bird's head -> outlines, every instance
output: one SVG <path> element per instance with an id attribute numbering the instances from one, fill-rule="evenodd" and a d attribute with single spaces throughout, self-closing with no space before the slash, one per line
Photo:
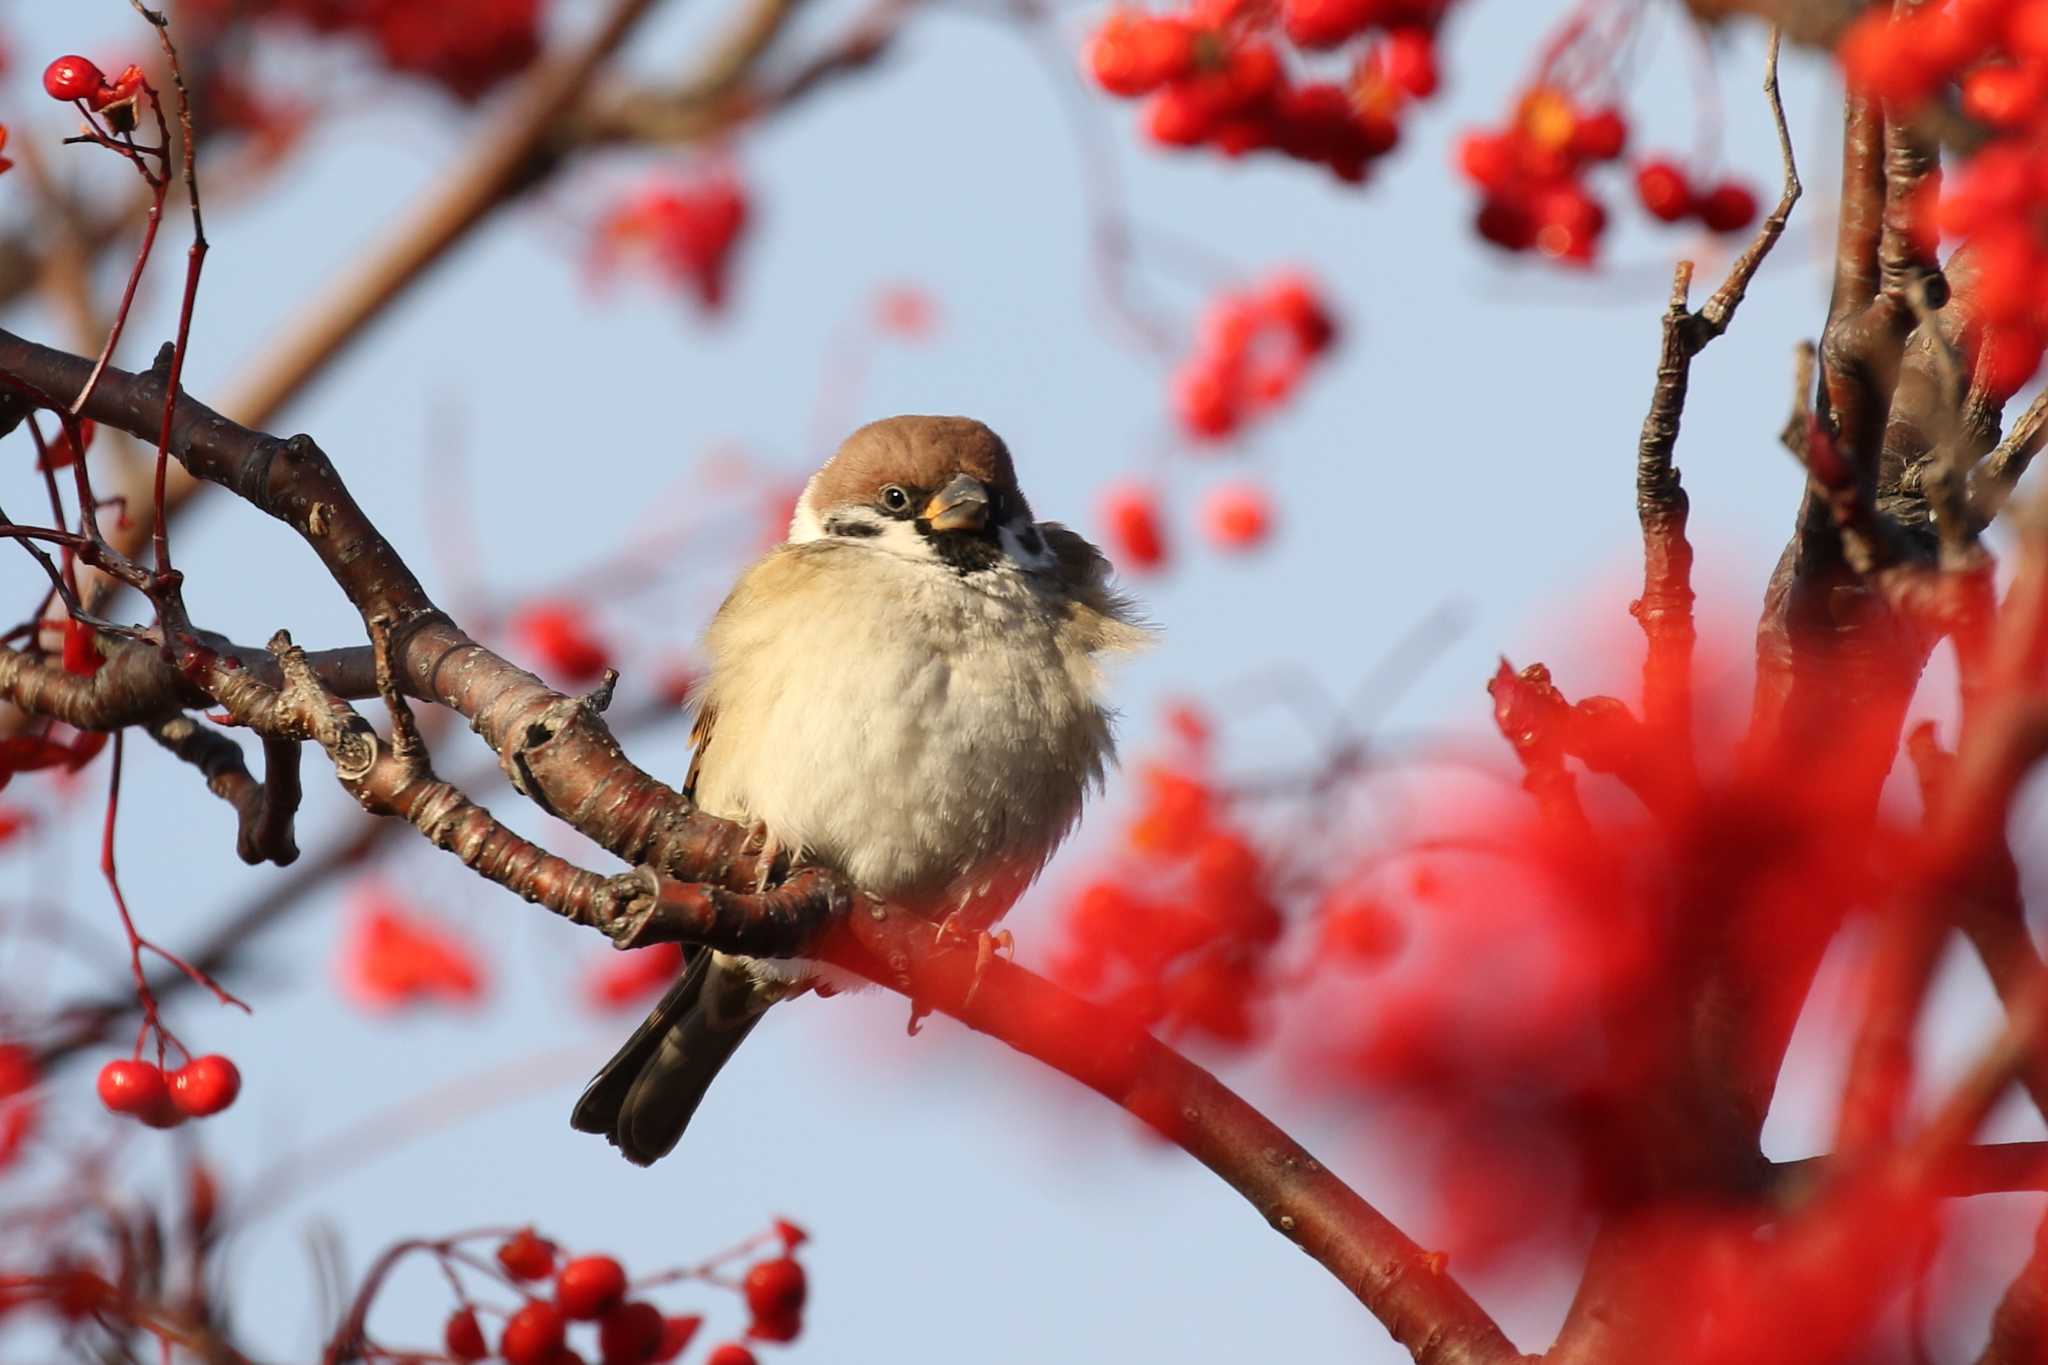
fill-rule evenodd
<path id="1" fill-rule="evenodd" d="M 965 575 L 1009 564 L 1031 571 L 1050 570 L 1055 560 L 1017 483 L 1013 462 L 1005 443 L 987 426 L 971 419 L 945 416 L 899 416 L 875 422 L 856 430 L 807 484 L 792 521 L 789 538 L 792 543 L 843 538 L 908 558 L 938 563 Z"/>

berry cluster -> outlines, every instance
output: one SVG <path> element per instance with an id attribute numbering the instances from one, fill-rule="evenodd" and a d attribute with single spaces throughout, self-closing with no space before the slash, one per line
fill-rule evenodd
<path id="1" fill-rule="evenodd" d="M 608 274 L 624 254 L 645 257 L 670 287 L 692 294 L 704 311 L 717 313 L 726 301 L 732 257 L 749 218 L 749 200 L 731 166 L 721 163 L 686 178 L 663 176 L 633 191 L 604 215 L 597 228 L 592 264 L 600 278 Z"/>
<path id="2" fill-rule="evenodd" d="M 1596 167 L 1621 160 L 1630 134 L 1625 114 L 1611 106 L 1585 107 L 1559 86 L 1539 84 L 1523 93 L 1505 127 L 1467 132 L 1456 148 L 1459 169 L 1483 194 L 1473 227 L 1482 238 L 1510 252 L 1535 251 L 1551 259 L 1575 265 L 1591 265 L 1609 220 L 1607 207 L 1588 185 L 1588 176 Z M 1650 217 L 1669 224 L 1694 219 L 1715 232 L 1733 232 L 1750 225 L 1758 211 L 1755 193 L 1736 181 L 1725 181 L 1698 191 L 1683 170 L 1666 158 L 1642 162 L 1636 173 L 1637 196 Z"/>
<path id="3" fill-rule="evenodd" d="M 1089 76 L 1108 93 L 1128 98 L 1148 97 L 1143 126 L 1153 142 L 1170 147 L 1210 146 L 1230 157 L 1266 150 L 1306 163 L 1323 165 L 1347 183 L 1363 181 L 1370 163 L 1397 145 L 1403 109 L 1411 100 L 1429 97 L 1439 85 L 1433 35 L 1450 0 L 1284 0 L 1277 6 L 1234 0 L 1193 0 L 1181 12 L 1158 14 L 1120 8 L 1107 15 L 1087 42 L 1082 57 Z M 1343 82 L 1296 80 L 1283 53 L 1342 49 L 1358 41 L 1349 75 Z"/>
<path id="4" fill-rule="evenodd" d="M 1960 81 L 1962 108 L 1992 133 L 1988 143 L 1953 176 L 1939 203 L 1938 228 L 1968 245 L 1979 271 L 1966 299 L 1971 322 L 1965 334 L 1973 349 L 1978 379 L 1999 398 L 2009 396 L 2037 372 L 2048 340 L 2048 232 L 2048 0 L 1974 0 L 1966 4 L 1930 6 L 1894 17 L 1889 7 L 1865 14 L 1845 34 L 1839 53 L 1851 86 L 1906 108 L 1931 98 L 1953 81 Z M 1935 224 L 1918 225 L 1930 237 Z"/>
<path id="5" fill-rule="evenodd" d="M 540 53 L 544 0 L 186 0 L 187 11 L 200 23 L 217 26 L 264 19 L 295 23 L 321 33 L 357 35 L 368 40 L 388 68 L 432 81 L 460 99 L 474 100 L 531 64 Z"/>
<path id="6" fill-rule="evenodd" d="M 97 1082 L 98 1097 L 109 1111 L 135 1118 L 153 1128 L 173 1128 L 189 1118 L 207 1117 L 227 1109 L 238 1096 L 241 1083 L 239 1071 L 229 1059 L 216 1053 L 192 1058 L 173 1071 L 137 1058 L 110 1061 L 101 1068 Z"/>
<path id="7" fill-rule="evenodd" d="M 1264 859 L 1233 821 L 1224 799 L 1192 763 L 1182 767 L 1155 766 L 1142 773 L 1143 802 L 1127 829 L 1123 865 L 1085 885 L 1067 909 L 1062 925 L 1066 938 L 1055 965 L 1056 975 L 1078 990 L 1101 996 L 1142 1025 L 1195 1033 L 1227 1044 L 1244 1044 L 1256 1035 L 1255 1009 L 1270 990 L 1270 953 L 1283 932 L 1282 916 L 1266 889 L 1270 881 Z"/>
<path id="8" fill-rule="evenodd" d="M 633 1298 L 625 1268 L 615 1257 L 599 1254 L 563 1258 L 555 1244 L 527 1227 L 500 1242 L 494 1256 L 505 1281 L 528 1295 L 507 1317 L 493 1353 L 475 1305 L 465 1301 L 448 1317 L 442 1337 L 447 1358 L 457 1362 L 476 1362 L 495 1357 L 511 1365 L 582 1365 L 587 1358 L 568 1344 L 572 1324 L 594 1323 L 596 1358 L 604 1365 L 641 1365 L 678 1359 L 704 1324 L 701 1315 L 668 1315 L 646 1299 Z M 738 1286 L 750 1314 L 749 1338 L 786 1343 L 800 1335 L 808 1279 L 793 1252 L 806 1238 L 800 1228 L 780 1221 L 773 1232 L 734 1249 L 743 1253 L 765 1241 L 780 1242 L 779 1251 L 751 1266 Z M 706 1357 L 705 1365 L 755 1365 L 754 1353 L 738 1341 L 719 1345 Z M 530 1293 L 525 1286 L 552 1280 L 552 1294 L 546 1298 Z"/>
<path id="9" fill-rule="evenodd" d="M 1224 292 L 1211 302 L 1200 323 L 1195 347 L 1173 375 L 1172 395 L 1175 414 L 1184 432 L 1199 441 L 1225 440 L 1240 431 L 1247 422 L 1284 402 L 1296 389 L 1312 361 L 1327 354 L 1337 335 L 1332 315 L 1315 287 L 1301 275 L 1288 271 L 1248 290 Z"/>
<path id="10" fill-rule="evenodd" d="M 383 1011 L 436 1000 L 460 1004 L 473 1004 L 484 992 L 484 969 L 469 945 L 409 905 L 382 883 L 364 882 L 352 893 L 351 922 L 337 963 L 345 994 L 366 1008 Z"/>

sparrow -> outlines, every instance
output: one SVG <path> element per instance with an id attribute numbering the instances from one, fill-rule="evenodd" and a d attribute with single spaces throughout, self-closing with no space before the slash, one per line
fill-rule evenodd
<path id="1" fill-rule="evenodd" d="M 706 631 L 685 795 L 703 811 L 753 827 L 790 864 L 825 867 L 904 908 L 949 927 L 986 935 L 1065 839 L 1113 758 L 1112 713 L 1103 703 L 1105 658 L 1142 647 L 1149 635 L 1097 547 L 1061 524 L 1035 521 L 1005 443 L 985 424 L 959 416 L 896 416 L 857 429 L 806 484 L 784 541 L 743 572 Z M 767 961 L 698 950 L 654 1011 L 585 1089 L 571 1117 L 575 1129 L 605 1135 L 633 1163 L 648 1165 L 673 1149 L 715 1076 L 771 1005 L 814 984 L 835 985 L 819 963 Z"/>

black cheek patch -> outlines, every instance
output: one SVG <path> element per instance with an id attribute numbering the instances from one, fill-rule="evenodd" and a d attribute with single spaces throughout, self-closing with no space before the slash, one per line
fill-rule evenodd
<path id="1" fill-rule="evenodd" d="M 867 522 L 844 518 L 833 518 L 826 521 L 824 528 L 827 534 L 842 537 L 861 539 L 879 536 L 882 528 Z"/>
<path id="2" fill-rule="evenodd" d="M 1044 550 L 1043 538 L 1035 526 L 1027 526 L 1016 534 L 1019 545 L 1027 554 L 1035 556 L 1042 554 Z"/>

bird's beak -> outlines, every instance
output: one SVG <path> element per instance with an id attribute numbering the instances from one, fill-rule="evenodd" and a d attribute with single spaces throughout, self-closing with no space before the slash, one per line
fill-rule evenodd
<path id="1" fill-rule="evenodd" d="M 932 496 L 923 509 L 921 517 L 934 531 L 980 530 L 986 526 L 990 500 L 986 488 L 977 480 L 966 474 L 959 474 Z"/>

